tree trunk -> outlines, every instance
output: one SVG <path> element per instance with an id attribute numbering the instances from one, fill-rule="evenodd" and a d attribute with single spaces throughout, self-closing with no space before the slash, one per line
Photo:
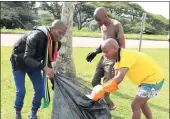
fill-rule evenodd
<path id="1" fill-rule="evenodd" d="M 76 73 L 74 64 L 73 60 L 72 51 L 72 32 L 73 20 L 74 6 L 74 2 L 63 2 L 61 18 L 62 22 L 63 20 L 66 25 L 67 25 L 67 29 L 66 33 L 64 37 L 61 41 L 62 42 L 62 46 L 60 50 L 59 51 L 59 56 L 58 60 L 54 63 L 53 64 L 54 69 L 55 71 L 70 77 L 75 77 Z"/>

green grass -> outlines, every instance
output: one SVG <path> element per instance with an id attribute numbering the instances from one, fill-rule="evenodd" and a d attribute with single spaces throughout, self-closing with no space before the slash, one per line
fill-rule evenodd
<path id="1" fill-rule="evenodd" d="M 78 30 L 75 28 L 72 29 L 73 33 L 73 36 L 86 37 L 99 37 L 99 38 L 101 37 L 101 33 L 98 31 L 88 31 L 88 29 L 86 28 L 81 29 L 83 30 Z M 167 35 L 149 35 L 143 34 L 142 36 L 144 40 L 168 40 Z M 5 33 L 24 33 L 28 31 L 29 30 L 19 29 L 6 29 L 4 28 L 0 30 L 2 31 L 0 32 Z M 140 34 L 125 34 L 125 38 L 128 39 L 140 39 Z"/>
<path id="2" fill-rule="evenodd" d="M 142 51 L 149 55 L 151 55 L 161 67 L 163 70 L 165 74 L 165 82 L 161 91 L 160 96 L 156 98 L 149 101 L 153 115 L 153 119 L 168 119 L 169 117 L 169 49 L 142 49 Z M 2 47 L 1 45 L 1 118 L 4 119 L 14 119 L 15 113 L 13 106 L 13 104 L 15 93 L 15 87 L 11 70 L 9 59 L 11 53 L 12 47 Z M 111 99 L 115 102 L 117 106 L 116 110 L 112 112 L 112 119 L 130 119 L 131 117 L 131 103 L 134 97 L 137 90 L 135 85 L 131 83 L 128 79 L 125 79 L 120 85 L 120 89 L 117 91 L 111 94 Z M 91 86 L 90 82 L 94 72 L 96 65 L 100 58 L 101 54 L 96 57 L 91 63 L 87 63 L 85 59 L 88 52 L 92 51 L 95 49 L 93 48 L 74 48 L 73 51 L 74 57 L 74 61 L 76 68 L 77 76 L 82 78 L 81 82 L 85 82 L 85 85 L 91 87 Z M 30 81 L 27 76 L 26 81 L 26 91 L 27 91 L 25 99 L 24 107 L 22 111 L 23 119 L 27 119 L 27 116 L 30 112 L 31 106 L 31 102 L 33 95 L 33 90 L 32 85 Z M 46 109 L 42 109 L 38 112 L 38 116 L 42 119 L 51 119 L 52 103 L 51 103 L 49 107 Z M 50 90 L 51 94 L 51 98 L 53 96 L 52 91 L 53 90 Z M 142 119 L 145 119 L 143 115 L 142 114 Z"/>
<path id="3" fill-rule="evenodd" d="M 29 31 L 29 30 L 22 29 L 18 28 L 20 29 L 10 29 L 2 28 L 1 31 L 1 33 L 25 33 Z"/>
<path id="4" fill-rule="evenodd" d="M 143 34 L 142 37 L 142 39 L 147 40 L 168 40 L 167 35 L 151 35 Z M 125 38 L 128 39 L 140 39 L 140 34 L 125 34 Z"/>

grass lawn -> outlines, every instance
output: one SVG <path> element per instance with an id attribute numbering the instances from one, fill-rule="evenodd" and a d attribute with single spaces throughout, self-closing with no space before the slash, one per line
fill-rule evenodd
<path id="1" fill-rule="evenodd" d="M 80 36 L 85 37 L 97 37 L 101 38 L 102 36 L 100 32 L 95 32 L 97 31 L 91 32 L 89 32 L 85 30 L 79 30 L 81 31 L 77 30 L 73 30 L 73 36 L 77 36 L 82 37 Z M 167 35 L 151 35 L 143 34 L 142 37 L 143 40 L 168 40 Z M 128 39 L 140 39 L 140 33 L 136 34 L 125 34 L 125 38 Z"/>
<path id="2" fill-rule="evenodd" d="M 168 119 L 169 117 L 169 55 L 169 49 L 142 49 L 142 51 L 149 55 L 150 55 L 156 60 L 163 70 L 165 74 L 165 82 L 163 87 L 161 91 L 161 95 L 158 97 L 149 101 L 149 104 L 151 107 L 153 115 L 153 119 Z M 15 113 L 15 109 L 14 111 L 13 105 L 15 93 L 15 87 L 12 74 L 11 71 L 9 59 L 11 53 L 12 47 L 5 47 L 1 46 L 1 118 L 4 119 L 14 119 Z M 117 91 L 111 94 L 111 99 L 115 102 L 117 106 L 116 110 L 112 112 L 112 119 L 130 119 L 131 117 L 131 103 L 136 92 L 136 86 L 133 84 L 127 79 L 125 79 L 120 85 L 120 89 Z M 94 50 L 94 48 L 74 48 L 74 61 L 76 68 L 77 76 L 81 77 L 85 85 L 91 86 L 90 82 L 95 69 L 95 67 L 100 58 L 101 55 L 99 55 L 94 59 L 92 63 L 87 63 L 85 59 L 85 58 L 88 53 L 89 52 Z M 30 81 L 27 76 L 26 83 L 26 93 L 24 107 L 22 111 L 23 119 L 27 119 L 27 117 L 30 112 L 31 106 L 31 102 L 33 95 L 33 89 Z M 51 103 L 49 107 L 45 109 L 41 109 L 38 113 L 39 118 L 42 119 L 51 119 L 52 103 Z M 51 97 L 53 96 L 51 88 L 50 87 Z M 145 119 L 143 115 L 142 114 L 142 119 Z"/>

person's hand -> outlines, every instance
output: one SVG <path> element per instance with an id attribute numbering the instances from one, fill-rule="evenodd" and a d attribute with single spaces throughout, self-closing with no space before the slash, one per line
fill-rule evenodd
<path id="1" fill-rule="evenodd" d="M 49 78 L 49 79 L 53 78 L 55 74 L 52 68 L 50 68 L 46 66 L 45 66 L 43 70 L 44 70 Z"/>
<path id="2" fill-rule="evenodd" d="M 102 85 L 98 85 L 94 87 L 90 96 L 88 97 L 94 101 L 98 101 L 100 99 L 104 97 L 105 91 L 103 89 Z"/>
<path id="3" fill-rule="evenodd" d="M 96 52 L 91 52 L 87 55 L 86 60 L 89 62 L 91 62 L 97 54 Z"/>

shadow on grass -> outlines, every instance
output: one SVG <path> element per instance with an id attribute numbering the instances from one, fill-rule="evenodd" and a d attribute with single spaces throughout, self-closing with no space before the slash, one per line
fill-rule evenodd
<path id="1" fill-rule="evenodd" d="M 118 92 L 115 92 L 112 94 L 118 97 L 125 98 L 123 99 L 133 100 L 134 98 L 135 97 L 129 96 L 129 95 Z M 161 110 L 159 111 L 168 112 L 169 114 L 169 109 L 167 108 L 165 108 L 161 106 L 153 104 L 149 102 L 149 105 L 154 108 Z"/>
<path id="2" fill-rule="evenodd" d="M 83 79 L 82 77 L 76 76 L 75 80 L 76 78 L 78 81 L 79 82 L 87 87 L 87 88 L 92 89 L 92 86 L 90 82 Z"/>
<path id="3" fill-rule="evenodd" d="M 112 115 L 112 119 L 125 119 L 122 117 L 120 117 L 112 114 L 111 117 Z"/>

